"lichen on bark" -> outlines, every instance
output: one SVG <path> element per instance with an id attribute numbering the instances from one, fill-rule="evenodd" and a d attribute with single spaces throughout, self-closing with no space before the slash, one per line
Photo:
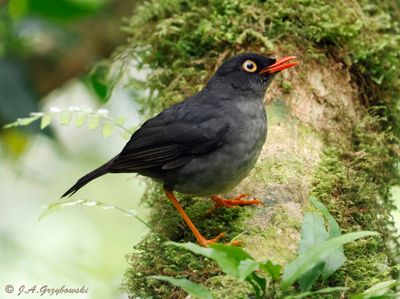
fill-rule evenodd
<path id="1" fill-rule="evenodd" d="M 341 1 L 315 0 L 285 1 L 227 0 L 217 1 L 171 0 L 165 1 L 153 0 L 139 4 L 126 29 L 131 35 L 126 51 L 151 69 L 145 84 L 153 96 L 138 100 L 150 115 L 200 90 L 212 73 L 224 59 L 239 52 L 254 51 L 273 56 L 298 55 L 301 61 L 299 66 L 283 73 L 276 78 L 266 95 L 267 112 L 269 119 L 269 134 L 258 163 L 249 176 L 232 193 L 248 193 L 263 200 L 266 206 L 234 209 L 222 208 L 211 214 L 206 213 L 213 204 L 203 198 L 180 197 L 185 209 L 206 236 L 211 237 L 222 231 L 227 231 L 227 240 L 241 234 L 245 249 L 259 260 L 269 259 L 284 264 L 295 256 L 303 212 L 309 210 L 308 199 L 311 194 L 317 196 L 337 219 L 344 232 L 360 230 L 377 230 L 382 234 L 380 238 L 357 241 L 345 247 L 347 263 L 330 278 L 318 286 L 349 286 L 348 295 L 364 290 L 372 284 L 371 278 L 382 280 L 398 276 L 391 268 L 396 256 L 396 235 L 392 228 L 390 212 L 394 207 L 388 190 L 391 186 L 398 183 L 396 164 L 398 160 L 399 116 L 398 108 L 400 53 L 399 26 L 394 20 L 399 9 L 392 1 L 353 0 Z M 184 292 L 164 283 L 148 279 L 149 275 L 164 275 L 187 278 L 211 288 L 217 299 L 237 293 L 237 298 L 242 298 L 251 293 L 251 289 L 222 274 L 213 262 L 177 248 L 166 247 L 163 243 L 167 239 L 177 241 L 195 241 L 174 209 L 164 197 L 158 185 L 150 183 L 144 200 L 152 209 L 150 220 L 154 230 L 137 245 L 134 253 L 129 256 L 130 265 L 126 273 L 124 287 L 132 297 L 185 298 Z"/>

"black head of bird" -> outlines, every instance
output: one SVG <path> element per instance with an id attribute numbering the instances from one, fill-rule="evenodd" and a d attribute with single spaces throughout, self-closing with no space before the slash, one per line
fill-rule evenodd
<path id="1" fill-rule="evenodd" d="M 225 91 L 232 90 L 235 92 L 240 92 L 251 95 L 264 95 L 264 94 L 272 79 L 279 71 L 295 66 L 298 62 L 289 62 L 297 57 L 293 56 L 289 56 L 278 60 L 268 57 L 253 53 L 242 53 L 225 61 L 218 69 L 207 85 L 210 87 L 225 88 Z"/>
<path id="2" fill-rule="evenodd" d="M 224 206 L 259 204 L 260 200 L 243 200 L 243 195 L 227 200 L 217 195 L 232 190 L 249 172 L 256 162 L 266 138 L 267 122 L 263 100 L 264 94 L 272 78 L 277 72 L 295 66 L 298 62 L 289 62 L 296 57 L 290 56 L 278 60 L 253 53 L 245 53 L 230 58 L 221 65 L 202 91 L 171 107 L 145 122 L 132 136 L 121 152 L 108 162 L 79 179 L 63 196 L 71 195 L 92 180 L 107 173 L 136 173 L 153 178 L 163 184 L 165 193 L 193 232 L 199 244 L 206 246 L 222 237 L 223 233 L 212 239 L 208 240 L 201 235 L 175 197 L 173 191 L 199 196 L 210 196 L 217 207 Z"/>

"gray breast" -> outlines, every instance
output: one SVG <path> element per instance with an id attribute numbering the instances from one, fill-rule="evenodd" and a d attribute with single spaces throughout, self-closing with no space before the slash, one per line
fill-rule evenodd
<path id="1" fill-rule="evenodd" d="M 192 195 L 203 196 L 225 193 L 232 189 L 243 180 L 253 167 L 257 160 L 266 138 L 267 128 L 267 121 L 264 106 L 262 100 L 251 100 L 245 99 L 242 101 L 237 101 L 233 106 L 229 107 L 229 130 L 221 147 L 207 155 L 196 157 L 174 174 L 174 189 L 179 192 Z"/>

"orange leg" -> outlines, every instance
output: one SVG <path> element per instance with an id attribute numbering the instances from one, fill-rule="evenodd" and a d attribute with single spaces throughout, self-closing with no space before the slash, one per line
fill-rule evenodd
<path id="1" fill-rule="evenodd" d="M 215 208 L 224 207 L 232 207 L 238 205 L 246 205 L 259 204 L 263 204 L 261 200 L 256 199 L 248 200 L 241 199 L 248 196 L 248 194 L 241 194 L 236 197 L 231 199 L 225 199 L 219 196 L 211 196 L 211 198 L 214 202 L 215 204 Z"/>
<path id="2" fill-rule="evenodd" d="M 225 235 L 223 234 L 225 233 L 221 233 L 216 237 L 214 238 L 209 240 L 202 236 L 195 226 L 178 201 L 171 190 L 164 188 L 164 191 L 166 195 L 171 201 L 183 219 L 192 231 L 196 238 L 198 243 L 203 246 L 207 247 L 208 245 L 216 242 Z"/>

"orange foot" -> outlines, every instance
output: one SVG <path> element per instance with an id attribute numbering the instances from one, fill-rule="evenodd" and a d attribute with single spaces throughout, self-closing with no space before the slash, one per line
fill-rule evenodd
<path id="1" fill-rule="evenodd" d="M 246 205 L 259 204 L 263 204 L 263 202 L 257 199 L 249 200 L 243 200 L 241 199 L 250 196 L 247 194 L 241 194 L 236 197 L 231 199 L 225 199 L 219 196 L 211 196 L 211 198 L 214 202 L 215 203 L 214 208 L 225 207 L 233 207 L 237 205 Z"/>
<path id="2" fill-rule="evenodd" d="M 201 236 L 196 236 L 197 240 L 197 243 L 202 246 L 207 247 L 211 244 L 217 243 L 219 239 L 225 236 L 225 233 L 220 233 L 218 236 L 212 239 L 207 239 L 200 235 Z"/>

